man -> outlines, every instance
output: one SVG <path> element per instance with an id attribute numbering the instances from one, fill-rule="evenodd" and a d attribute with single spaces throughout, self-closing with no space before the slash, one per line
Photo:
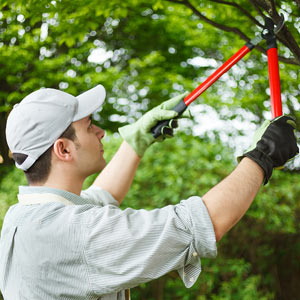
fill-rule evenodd
<path id="1" fill-rule="evenodd" d="M 201 272 L 201 257 L 216 257 L 216 243 L 246 212 L 263 182 L 267 183 L 274 167 L 281 166 L 299 152 L 293 130 L 294 123 L 290 117 L 282 117 L 264 124 L 256 134 L 253 145 L 243 156 L 237 168 L 226 178 L 202 197 L 194 196 L 175 205 L 149 211 L 128 209 L 122 210 L 118 207 L 124 198 L 132 182 L 135 172 L 146 149 L 156 141 L 151 134 L 151 128 L 161 120 L 176 118 L 178 114 L 171 109 L 187 94 L 181 95 L 165 102 L 147 113 L 135 123 L 121 128 L 120 133 L 124 140 L 116 154 L 107 165 L 103 157 L 103 146 L 101 142 L 105 131 L 91 123 L 90 115 L 102 106 L 105 96 L 105 89 L 100 85 L 76 97 L 55 89 L 41 89 L 29 95 L 19 104 L 14 107 L 8 118 L 6 133 L 8 144 L 18 167 L 25 172 L 29 186 L 19 188 L 18 203 L 10 208 L 6 215 L 2 229 L 0 247 L 0 287 L 5 299 L 128 299 L 128 289 L 161 276 L 172 270 L 178 271 L 186 287 L 191 287 Z M 81 191 L 85 177 L 102 170 L 93 185 L 85 191 Z"/>

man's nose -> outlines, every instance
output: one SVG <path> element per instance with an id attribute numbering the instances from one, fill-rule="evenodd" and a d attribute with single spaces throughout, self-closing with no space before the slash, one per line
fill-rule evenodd
<path id="1" fill-rule="evenodd" d="M 101 128 L 95 125 L 94 125 L 96 132 L 97 137 L 100 139 L 102 139 L 105 135 L 105 131 Z"/>

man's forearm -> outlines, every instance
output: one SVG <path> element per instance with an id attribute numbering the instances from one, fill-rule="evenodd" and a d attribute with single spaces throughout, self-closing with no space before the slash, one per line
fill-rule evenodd
<path id="1" fill-rule="evenodd" d="M 122 202 L 128 191 L 131 185 L 137 168 L 141 159 L 131 147 L 124 141 L 112 159 L 96 179 L 93 184 L 102 188 L 110 192 L 113 197 L 120 203 Z"/>
<path id="2" fill-rule="evenodd" d="M 263 170 L 254 162 L 248 158 L 244 158 L 234 171 L 217 185 L 210 190 L 203 196 L 203 200 L 207 207 L 213 223 L 217 241 L 219 241 L 225 233 L 237 223 L 245 213 L 250 206 L 262 183 L 264 176 Z"/>

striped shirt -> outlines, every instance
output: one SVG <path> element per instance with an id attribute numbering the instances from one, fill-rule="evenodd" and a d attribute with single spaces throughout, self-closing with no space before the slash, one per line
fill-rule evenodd
<path id="1" fill-rule="evenodd" d="M 125 299 L 125 289 L 131 288 L 159 277 L 173 270 L 177 270 L 186 287 L 191 287 L 201 272 L 201 257 L 215 257 L 217 253 L 214 229 L 206 207 L 200 197 L 194 196 L 175 205 L 170 205 L 159 209 L 149 210 L 120 209 L 116 200 L 107 192 L 94 185 L 82 192 L 80 196 L 61 190 L 44 187 L 21 187 L 19 189 L 19 202 L 24 201 L 11 207 L 6 214 L 1 233 L 0 246 L 0 287 L 5 300 L 46 300 L 50 299 L 73 300 L 82 299 L 121 300 Z M 59 197 L 61 201 L 42 201 L 47 195 Z M 40 199 L 36 204 L 24 205 L 29 198 Z"/>

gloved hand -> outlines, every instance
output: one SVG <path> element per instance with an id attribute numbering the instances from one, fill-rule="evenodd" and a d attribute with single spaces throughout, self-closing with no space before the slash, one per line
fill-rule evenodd
<path id="1" fill-rule="evenodd" d="M 295 121 L 289 116 L 281 116 L 269 121 L 265 121 L 261 127 L 256 131 L 253 139 L 253 143 L 249 150 L 240 157 L 238 157 L 239 162 L 244 157 L 248 157 L 257 163 L 264 171 L 264 184 L 267 183 L 272 174 L 273 168 L 283 167 L 286 162 L 291 159 L 299 153 L 296 138 L 294 134 L 294 130 L 296 127 Z"/>
<path id="2" fill-rule="evenodd" d="M 156 141 L 162 141 L 166 138 L 173 137 L 173 128 L 177 127 L 176 122 L 170 122 L 169 128 L 166 129 L 167 133 L 155 139 L 151 132 L 151 128 L 156 125 L 159 121 L 172 119 L 178 117 L 178 112 L 171 110 L 188 95 L 188 91 L 182 94 L 162 103 L 154 108 L 148 112 L 143 116 L 136 122 L 132 124 L 119 128 L 119 132 L 121 136 L 135 151 L 140 157 L 142 157 L 147 148 Z M 190 117 L 189 113 L 187 110 L 179 117 Z"/>

